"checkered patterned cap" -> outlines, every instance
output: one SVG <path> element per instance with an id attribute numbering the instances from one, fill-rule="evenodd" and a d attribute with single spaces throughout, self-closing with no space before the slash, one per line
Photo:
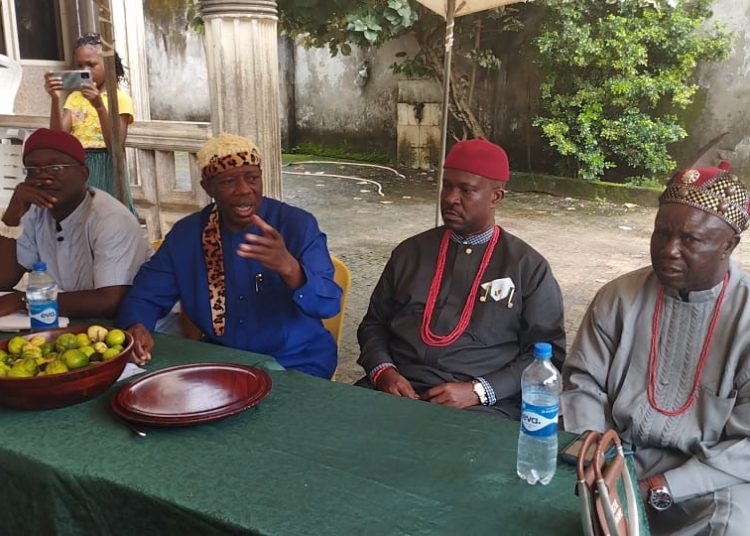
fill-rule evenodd
<path id="1" fill-rule="evenodd" d="M 697 208 L 720 218 L 726 222 L 739 234 L 747 228 L 749 219 L 750 198 L 747 188 L 737 176 L 729 172 L 730 167 L 727 162 L 723 162 L 717 167 L 679 170 L 669 182 L 666 189 L 659 198 L 660 204 L 669 203 L 681 203 Z"/>

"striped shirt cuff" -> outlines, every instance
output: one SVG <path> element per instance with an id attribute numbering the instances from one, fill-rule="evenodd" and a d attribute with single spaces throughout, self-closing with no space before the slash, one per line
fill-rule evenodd
<path id="1" fill-rule="evenodd" d="M 378 372 L 387 368 L 396 368 L 395 364 L 389 362 L 385 362 L 378 365 L 369 372 L 369 378 L 372 384 L 375 385 L 375 379 L 378 374 Z"/>
<path id="2" fill-rule="evenodd" d="M 496 404 L 497 400 L 495 392 L 490 384 L 485 378 L 481 377 L 476 377 L 475 379 L 480 382 L 484 389 L 487 396 L 487 401 L 488 401 L 487 405 L 491 406 Z"/>

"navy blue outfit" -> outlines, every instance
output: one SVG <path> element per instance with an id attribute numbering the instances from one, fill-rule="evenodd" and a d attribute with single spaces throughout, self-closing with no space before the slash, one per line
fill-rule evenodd
<path id="1" fill-rule="evenodd" d="M 211 317 L 206 265 L 202 245 L 202 233 L 213 205 L 178 221 L 167 235 L 161 247 L 139 270 L 131 290 L 121 306 L 117 320 L 118 326 L 127 327 L 140 322 L 150 331 L 179 299 L 183 311 L 203 332 L 210 343 L 271 355 L 285 368 L 294 369 L 316 376 L 330 378 L 335 370 L 337 361 L 336 343 L 329 332 L 323 327 L 321 319 L 335 316 L 340 310 L 341 289 L 333 280 L 334 270 L 327 247 L 325 234 L 321 232 L 315 219 L 310 213 L 276 200 L 264 197 L 258 213 L 263 220 L 280 232 L 290 253 L 298 260 L 307 280 L 299 289 L 290 289 L 278 274 L 256 261 L 239 257 L 236 252 L 246 233 L 262 234 L 255 225 L 243 232 L 233 233 L 221 226 L 221 234 L 224 263 L 226 321 L 224 334 L 220 337 L 214 333 Z"/>

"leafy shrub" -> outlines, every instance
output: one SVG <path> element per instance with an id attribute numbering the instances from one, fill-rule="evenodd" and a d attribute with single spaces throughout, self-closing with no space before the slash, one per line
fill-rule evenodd
<path id="1" fill-rule="evenodd" d="M 712 0 L 546 0 L 549 12 L 535 43 L 539 53 L 538 64 L 545 78 L 541 90 L 542 113 L 534 120 L 551 146 L 570 163 L 567 173 L 589 180 L 602 177 L 608 169 L 619 168 L 634 176 L 652 176 L 668 173 L 675 165 L 667 146 L 687 136 L 677 113 L 691 104 L 699 86 L 691 80 L 700 62 L 726 60 L 731 49 L 731 35 L 719 23 L 707 28 L 700 28 L 711 15 Z"/>

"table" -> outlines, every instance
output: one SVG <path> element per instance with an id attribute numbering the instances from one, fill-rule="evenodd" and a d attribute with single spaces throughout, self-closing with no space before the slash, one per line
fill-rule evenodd
<path id="1" fill-rule="evenodd" d="M 578 499 L 574 494 L 574 470 L 562 464 L 549 486 L 528 486 L 515 475 L 518 423 L 487 415 L 436 406 L 290 372 L 271 370 L 273 390 L 258 407 L 221 421 L 187 428 L 149 428 L 145 439 L 134 435 L 109 409 L 108 402 L 117 387 L 90 402 L 51 411 L 29 412 L 0 408 L 0 534 L 148 534 L 379 535 L 401 534 L 420 535 L 581 534 Z M 191 362 L 236 361 L 276 368 L 273 358 L 158 334 L 150 370 Z"/>

